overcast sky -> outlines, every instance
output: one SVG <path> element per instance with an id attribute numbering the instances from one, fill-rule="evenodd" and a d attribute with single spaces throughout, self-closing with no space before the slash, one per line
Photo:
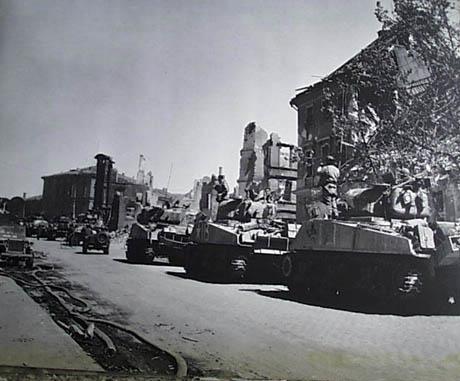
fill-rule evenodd
<path id="1" fill-rule="evenodd" d="M 145 168 L 153 171 L 155 187 L 166 186 L 171 163 L 173 168 L 170 186 L 171 191 L 184 192 L 191 188 L 194 179 L 216 172 L 222 165 L 232 187 L 236 183 L 244 126 L 253 120 L 269 132 L 278 132 L 284 141 L 296 143 L 296 112 L 288 105 L 297 88 L 313 83 L 336 68 L 375 38 L 379 25 L 373 14 L 375 0 L 101 0 L 0 0 L 0 196 L 35 195 L 42 192 L 41 176 L 96 163 L 93 158 L 99 150 L 112 155 L 120 171 L 135 177 L 139 153 L 146 156 Z"/>

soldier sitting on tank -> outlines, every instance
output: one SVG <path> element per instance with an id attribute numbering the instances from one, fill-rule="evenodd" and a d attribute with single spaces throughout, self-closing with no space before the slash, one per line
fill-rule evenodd
<path id="1" fill-rule="evenodd" d="M 214 190 L 217 192 L 216 201 L 220 203 L 221 202 L 226 199 L 228 195 L 229 187 L 224 175 L 219 175 L 217 179 L 217 182 L 215 186 L 214 185 Z"/>
<path id="2" fill-rule="evenodd" d="M 335 160 L 333 156 L 328 156 L 325 165 L 320 166 L 317 171 L 319 178 L 318 184 L 321 188 L 321 200 L 313 205 L 308 211 L 311 218 L 320 218 L 329 219 L 338 217 L 337 199 L 338 195 L 338 190 L 337 183 L 340 175 L 340 171 L 336 164 Z"/>
<path id="3" fill-rule="evenodd" d="M 419 181 L 415 181 L 395 188 L 390 195 L 391 217 L 396 218 L 427 218 L 431 216 L 431 211 L 429 203 L 429 199 L 423 182 Z"/>

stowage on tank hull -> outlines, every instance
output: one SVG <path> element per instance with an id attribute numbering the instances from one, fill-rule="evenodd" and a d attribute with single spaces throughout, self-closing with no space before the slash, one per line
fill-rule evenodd
<path id="1" fill-rule="evenodd" d="M 136 222 L 132 225 L 129 237 L 126 242 L 126 259 L 131 263 L 152 263 L 154 258 L 155 249 L 157 246 L 157 242 L 156 238 L 157 232 L 155 231 L 153 232 L 148 229 L 142 225 Z"/>
<path id="2" fill-rule="evenodd" d="M 245 231 L 241 230 L 241 224 L 205 222 L 200 222 L 195 225 L 191 235 L 191 243 L 187 246 L 184 267 L 189 275 L 210 278 L 223 281 L 233 281 L 254 280 L 276 278 L 275 273 L 280 274 L 276 269 L 276 265 L 280 267 L 282 256 L 287 250 L 287 238 L 275 237 L 267 240 L 266 232 L 255 224 Z M 283 241 L 284 246 L 279 244 L 279 240 Z M 275 249 L 270 248 L 278 243 Z M 278 274 L 277 281 L 282 279 Z"/>
<path id="3" fill-rule="evenodd" d="M 424 288 L 434 280 L 435 271 L 433 257 L 435 247 L 433 231 L 422 221 L 405 222 L 401 221 L 390 222 L 371 219 L 366 222 L 340 220 L 312 219 L 303 224 L 291 246 L 291 251 L 283 257 L 282 271 L 290 291 L 298 294 L 315 293 L 363 293 L 384 298 L 397 296 L 410 297 L 421 294 Z"/>
<path id="4" fill-rule="evenodd" d="M 219 223 L 201 221 L 194 225 L 191 236 L 191 243 L 187 246 L 186 257 L 184 267 L 188 274 L 194 276 L 218 278 L 222 280 L 240 280 L 246 278 L 249 258 L 252 250 L 252 246 L 239 243 L 239 236 L 235 227 Z"/>
<path id="5" fill-rule="evenodd" d="M 190 242 L 190 237 L 187 232 L 185 227 L 181 228 L 177 228 L 170 229 L 164 229 L 158 233 L 158 244 L 157 251 L 159 256 L 167 257 L 170 264 L 174 266 L 184 266 L 185 260 L 185 256 L 186 248 Z"/>

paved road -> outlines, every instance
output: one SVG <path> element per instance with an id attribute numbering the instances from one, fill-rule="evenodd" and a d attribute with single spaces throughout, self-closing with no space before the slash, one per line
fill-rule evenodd
<path id="1" fill-rule="evenodd" d="M 119 261 L 125 257 L 121 247 L 112 246 L 110 256 L 78 254 L 79 249 L 62 247 L 58 242 L 36 242 L 36 248 L 48 253 L 45 261 L 62 266 L 61 273 L 70 281 L 82 287 L 80 294 L 90 299 L 98 311 L 118 320 L 127 320 L 128 324 L 144 332 L 149 337 L 178 352 L 209 375 L 224 376 L 238 375 L 247 378 L 347 380 L 458 380 L 460 376 L 460 316 L 398 316 L 381 308 L 367 313 L 350 311 L 346 306 L 336 307 L 309 304 L 288 300 L 285 287 L 280 285 L 214 284 L 187 279 L 181 268 L 162 265 L 132 265 Z"/>

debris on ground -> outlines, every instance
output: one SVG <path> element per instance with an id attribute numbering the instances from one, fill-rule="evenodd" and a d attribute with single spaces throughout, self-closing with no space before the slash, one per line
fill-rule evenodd
<path id="1" fill-rule="evenodd" d="M 21 268 L 9 267 L 7 271 L 0 268 L 1 273 L 10 277 L 16 281 L 32 299 L 46 309 L 54 321 L 63 329 L 92 357 L 107 371 L 114 373 L 138 375 L 161 375 L 172 376 L 176 375 L 177 367 L 175 359 L 169 354 L 161 350 L 140 337 L 136 337 L 136 332 L 130 333 L 128 328 L 121 324 L 105 320 L 106 317 L 98 316 L 90 309 L 89 304 L 82 299 L 72 294 L 72 285 L 60 278 L 52 267 L 42 267 L 38 270 L 26 271 Z"/>

